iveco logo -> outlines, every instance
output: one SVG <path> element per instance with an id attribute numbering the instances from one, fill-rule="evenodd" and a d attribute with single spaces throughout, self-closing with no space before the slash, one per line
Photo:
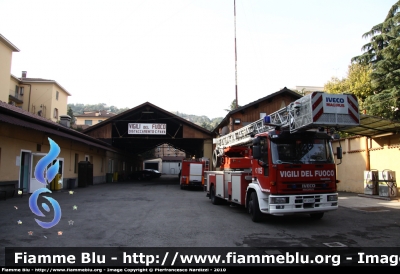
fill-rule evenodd
<path id="1" fill-rule="evenodd" d="M 308 189 L 315 188 L 315 184 L 302 184 L 302 188 L 304 189 Z"/>

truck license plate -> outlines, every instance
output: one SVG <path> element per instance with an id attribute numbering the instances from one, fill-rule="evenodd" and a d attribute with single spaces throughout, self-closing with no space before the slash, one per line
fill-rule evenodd
<path id="1" fill-rule="evenodd" d="M 315 203 L 315 199 L 313 198 L 304 198 L 303 201 L 303 203 Z"/>

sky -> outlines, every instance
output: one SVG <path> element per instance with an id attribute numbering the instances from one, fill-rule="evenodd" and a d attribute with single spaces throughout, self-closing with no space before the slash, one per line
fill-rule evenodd
<path id="1" fill-rule="evenodd" d="M 0 33 L 21 51 L 13 53 L 11 71 L 14 76 L 21 77 L 22 71 L 27 71 L 27 77 L 53 79 L 71 94 L 68 99 L 68 104 L 97 104 L 102 103 L 119 108 L 132 108 L 147 102 L 166 110 L 212 118 L 225 117 L 232 102 L 237 96 L 239 105 L 242 106 L 285 88 L 293 89 L 297 86 L 322 86 L 334 77 L 342 78 L 346 76 L 352 57 L 362 54 L 362 46 L 370 41 L 361 36 L 383 20 L 396 0 L 235 0 L 159 0 L 0 0 Z"/>

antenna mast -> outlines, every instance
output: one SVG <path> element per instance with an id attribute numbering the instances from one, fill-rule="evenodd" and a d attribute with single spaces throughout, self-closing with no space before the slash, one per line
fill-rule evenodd
<path id="1" fill-rule="evenodd" d="M 237 57 L 236 40 L 236 0 L 234 0 L 234 37 L 235 55 L 235 87 L 236 105 L 236 110 L 238 107 L 238 95 L 237 78 Z"/>

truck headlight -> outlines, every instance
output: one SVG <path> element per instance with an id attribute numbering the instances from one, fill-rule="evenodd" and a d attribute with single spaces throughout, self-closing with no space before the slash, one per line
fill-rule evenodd
<path id="1" fill-rule="evenodd" d="M 287 197 L 272 197 L 271 200 L 271 204 L 284 204 L 289 202 L 289 198 Z"/>
<path id="2" fill-rule="evenodd" d="M 337 201 L 338 200 L 338 196 L 336 195 L 328 195 L 327 200 L 330 201 Z"/>

